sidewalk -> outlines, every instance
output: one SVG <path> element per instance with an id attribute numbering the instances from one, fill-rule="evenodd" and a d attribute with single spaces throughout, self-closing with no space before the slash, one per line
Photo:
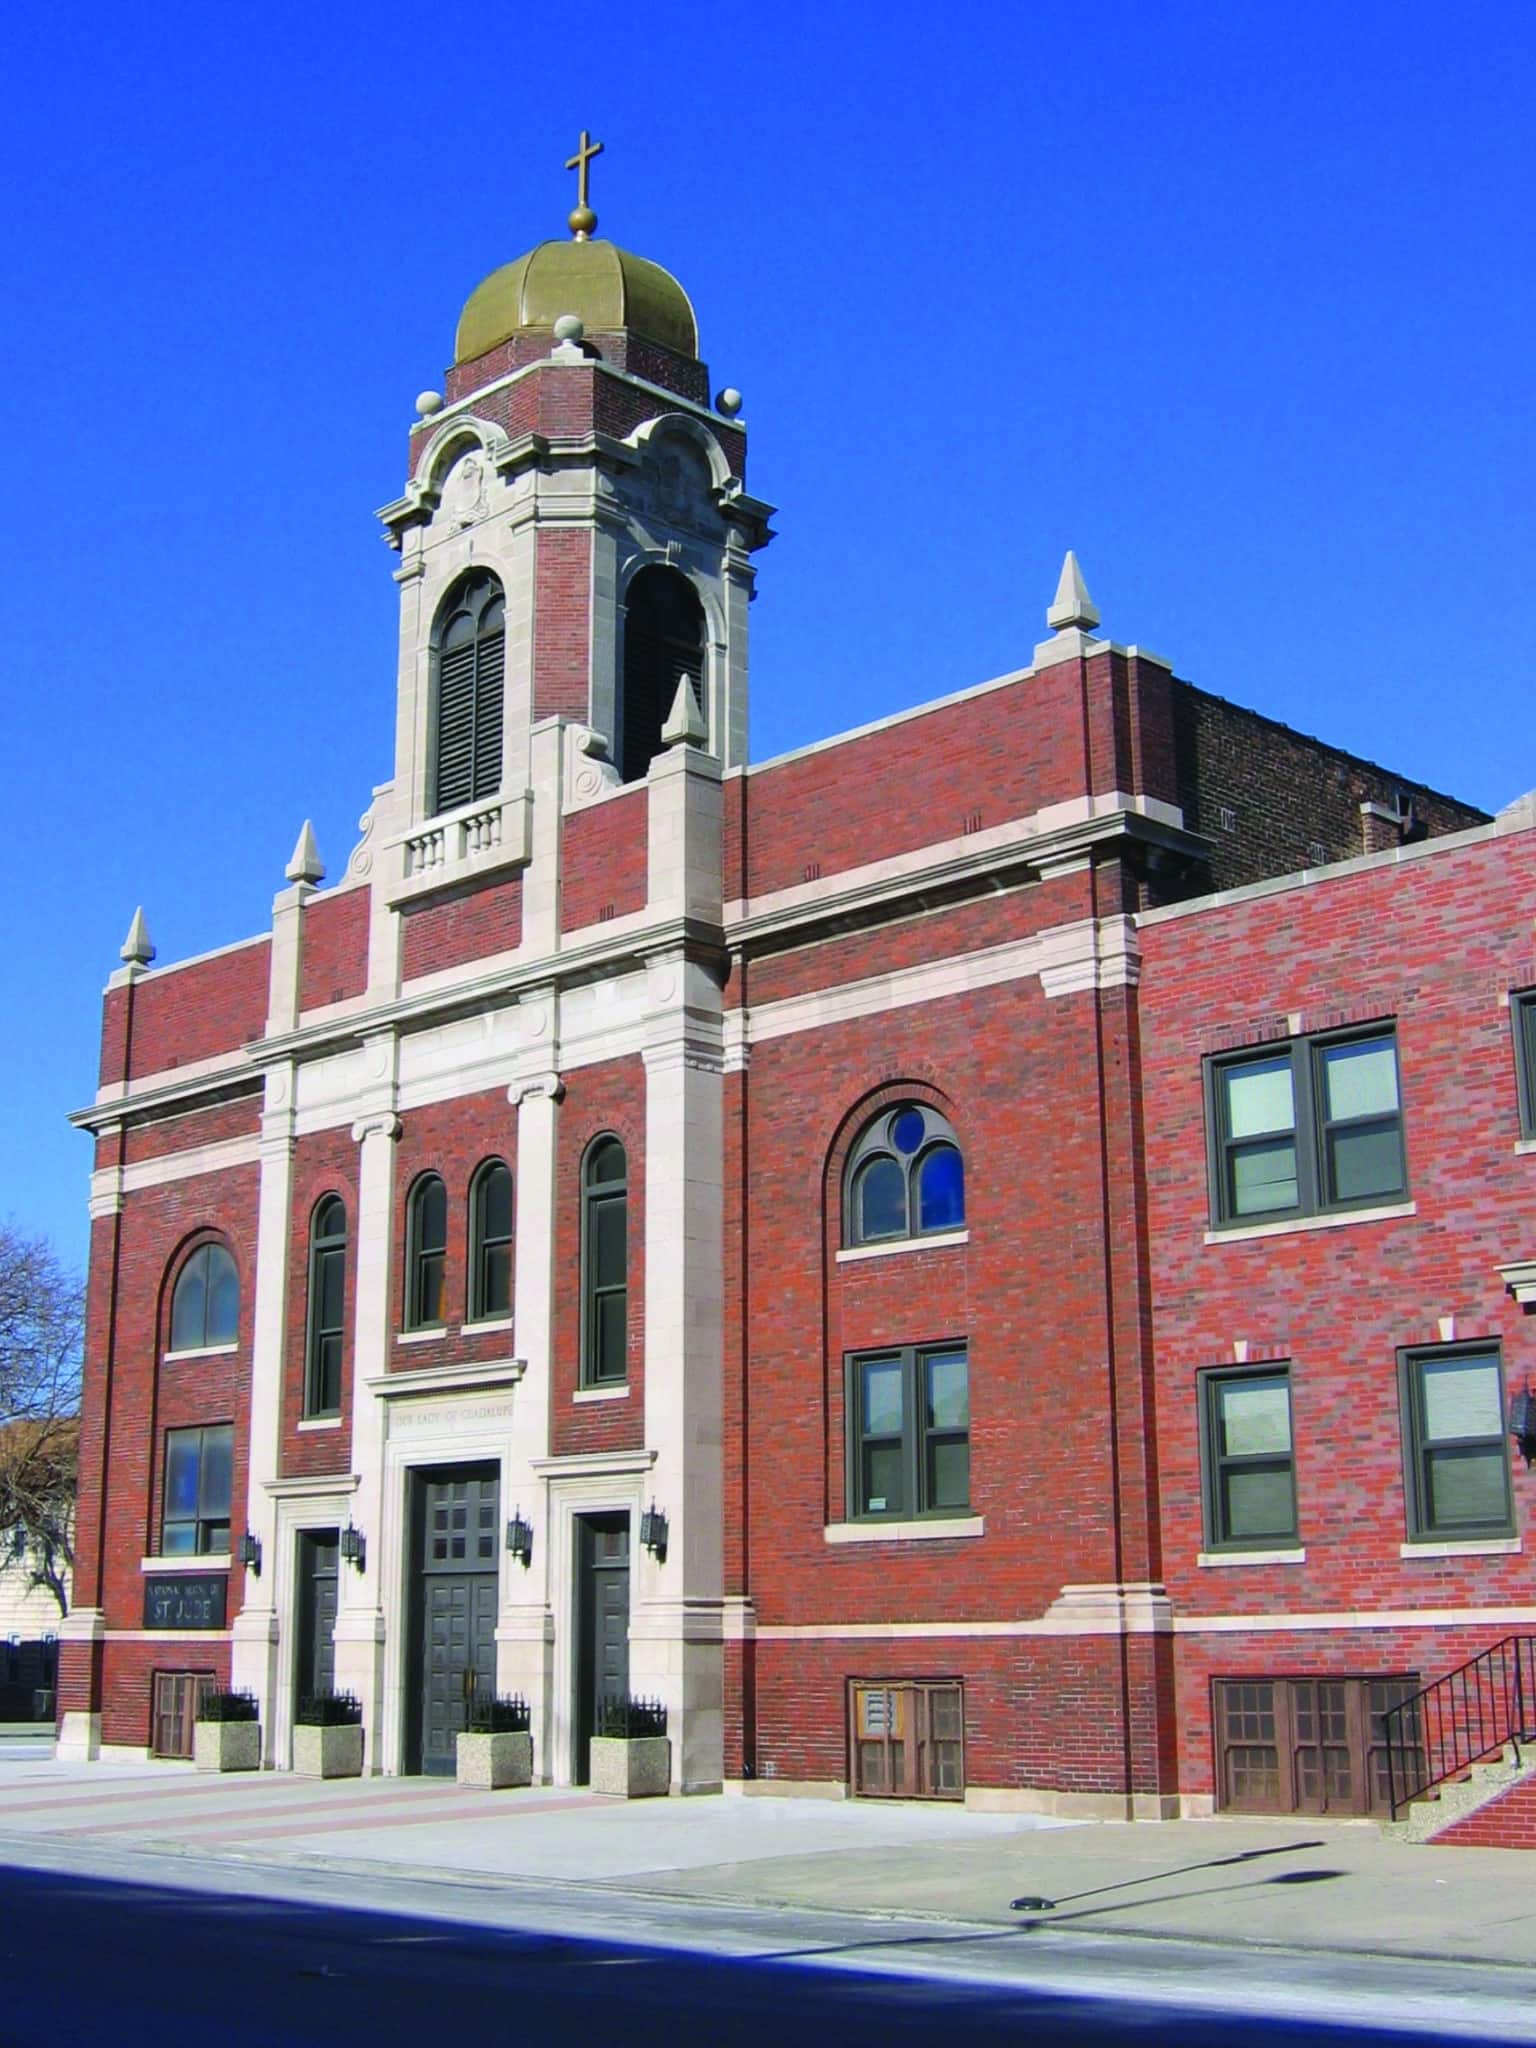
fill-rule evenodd
<path id="1" fill-rule="evenodd" d="M 1536 1858 L 1514 1851 L 1433 1849 L 1386 1840 L 1374 1824 L 1296 1820 L 1074 1825 L 939 1806 L 728 1797 L 624 1803 L 562 1788 L 479 1794 L 439 1781 L 381 1778 L 323 1783 L 282 1774 L 212 1777 L 180 1764 L 67 1766 L 0 1755 L 0 1856 L 23 1860 L 28 1838 L 293 1865 L 389 1869 L 431 1880 L 543 1879 L 675 1897 L 941 1917 L 966 1921 L 1532 1966 L 1536 1953 Z M 1054 1900 L 1053 1906 L 1013 1911 L 1019 1897 Z"/>

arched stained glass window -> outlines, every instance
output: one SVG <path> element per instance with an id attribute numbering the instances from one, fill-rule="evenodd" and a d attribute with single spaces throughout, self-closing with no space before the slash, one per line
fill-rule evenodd
<path id="1" fill-rule="evenodd" d="M 965 1227 L 964 1161 L 953 1128 L 939 1112 L 924 1105 L 910 1104 L 882 1112 L 864 1129 L 850 1154 L 845 1175 L 844 1240 L 849 1245 L 896 1241 Z"/>
<path id="2" fill-rule="evenodd" d="M 471 1262 L 469 1316 L 472 1321 L 503 1317 L 511 1313 L 513 1206 L 513 1184 L 511 1172 L 503 1160 L 487 1161 L 477 1173 L 471 1187 L 470 1220 Z"/>
<path id="3" fill-rule="evenodd" d="M 238 1333 L 239 1285 L 233 1259 L 223 1244 L 205 1243 L 192 1252 L 180 1271 L 173 1291 L 169 1348 L 173 1351 L 202 1349 L 235 1344 Z"/>
<path id="4" fill-rule="evenodd" d="M 478 572 L 461 583 L 445 602 L 434 632 L 434 731 L 432 813 L 439 813 L 495 794 L 501 784 L 503 700 L 505 652 L 505 606 L 501 582 L 488 572 Z"/>

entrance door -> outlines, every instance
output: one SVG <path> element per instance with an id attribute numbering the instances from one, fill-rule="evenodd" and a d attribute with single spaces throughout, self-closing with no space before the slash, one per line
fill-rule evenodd
<path id="1" fill-rule="evenodd" d="M 304 1531 L 298 1537 L 296 1643 L 294 1686 L 296 1702 L 308 1696 L 334 1690 L 334 1636 L 338 1596 L 338 1534 L 337 1530 Z"/>
<path id="2" fill-rule="evenodd" d="M 415 1523 L 416 1593 L 412 1631 L 413 1661 L 419 1675 L 408 1752 L 415 1767 L 428 1774 L 452 1774 L 456 1760 L 456 1735 L 466 1727 L 466 1708 L 475 1694 L 495 1691 L 495 1631 L 498 1603 L 499 1468 L 490 1465 L 456 1467 L 418 1474 L 415 1480 Z"/>
<path id="3" fill-rule="evenodd" d="M 584 1785 L 590 1778 L 589 1742 L 597 1726 L 597 1705 L 603 1697 L 624 1697 L 628 1691 L 629 1559 L 629 1515 L 621 1513 L 577 1517 L 575 1756 L 573 1763 L 573 1782 Z"/>

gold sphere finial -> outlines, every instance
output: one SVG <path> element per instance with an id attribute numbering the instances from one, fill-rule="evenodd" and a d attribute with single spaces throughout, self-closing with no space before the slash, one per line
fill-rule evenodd
<path id="1" fill-rule="evenodd" d="M 567 219 L 575 240 L 587 240 L 597 225 L 597 218 L 589 203 L 588 179 L 591 160 L 604 149 L 603 142 L 592 143 L 588 131 L 583 130 L 577 152 L 567 161 L 566 168 L 576 170 L 578 177 L 578 203 Z"/>

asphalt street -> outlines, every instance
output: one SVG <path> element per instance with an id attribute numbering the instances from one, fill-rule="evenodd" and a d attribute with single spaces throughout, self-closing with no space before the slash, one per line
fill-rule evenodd
<path id="1" fill-rule="evenodd" d="M 229 2048 L 441 2041 L 542 2042 L 835 2043 L 844 2048 L 905 2042 L 1212 2044 L 1536 2040 L 1529 1972 L 1457 1965 L 1220 1949 L 1115 1936 L 1057 1935 L 1035 1923 L 1004 1929 L 912 1918 L 731 1906 L 537 1881 L 453 1883 L 330 1866 L 299 1870 L 67 1843 L 0 1844 L 0 2048 L 82 2043 L 227 2044 Z"/>

